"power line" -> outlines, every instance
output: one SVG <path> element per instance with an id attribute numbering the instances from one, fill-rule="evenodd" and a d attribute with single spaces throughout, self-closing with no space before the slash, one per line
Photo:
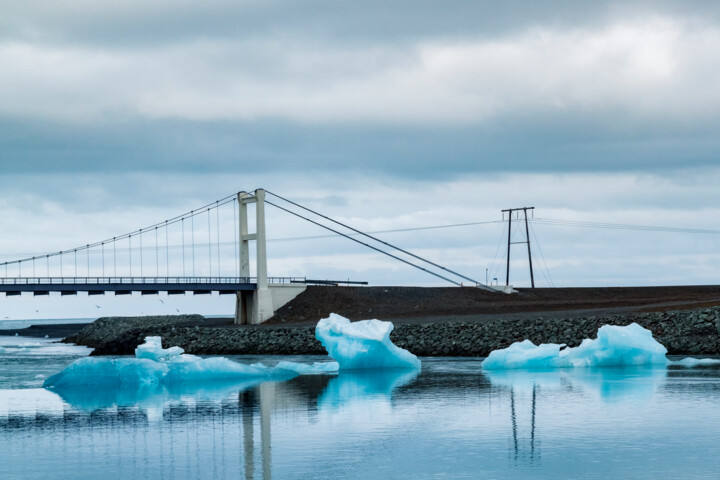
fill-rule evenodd
<path id="1" fill-rule="evenodd" d="M 544 255 L 539 242 L 532 223 L 530 223 L 530 230 L 540 253 L 540 256 L 545 270 L 541 270 L 542 274 L 548 280 L 548 284 L 552 287 L 554 287 L 554 283 L 551 276 L 549 268 L 548 268 L 545 260 Z"/>
<path id="2" fill-rule="evenodd" d="M 596 222 L 569 220 L 542 218 L 536 218 L 529 221 L 539 224 L 558 226 L 607 229 L 641 231 L 675 233 L 705 234 L 716 235 L 720 235 L 720 230 L 708 229 L 699 229 L 680 227 L 654 226 L 648 225 L 622 224 L 614 223 Z"/>

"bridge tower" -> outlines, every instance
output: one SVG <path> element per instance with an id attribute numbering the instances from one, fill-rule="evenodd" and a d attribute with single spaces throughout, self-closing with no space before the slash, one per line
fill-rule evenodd
<path id="1" fill-rule="evenodd" d="M 253 291 L 243 291 L 237 292 L 235 319 L 235 324 L 262 323 L 274 314 L 272 296 L 268 287 L 265 220 L 265 193 L 264 189 L 258 189 L 252 194 L 245 192 L 238 193 L 239 219 L 239 277 L 250 278 L 250 264 L 249 241 L 256 241 L 256 282 L 257 288 Z M 248 206 L 254 202 L 256 207 L 255 224 L 255 233 L 249 233 L 248 226 Z"/>
<path id="2" fill-rule="evenodd" d="M 274 316 L 274 311 L 291 300 L 307 288 L 305 283 L 268 283 L 265 219 L 265 190 L 257 189 L 253 193 L 243 192 L 238 193 L 239 217 L 239 275 L 241 282 L 250 283 L 250 264 L 249 241 L 256 241 L 256 289 L 251 291 L 237 291 L 235 317 L 235 324 L 259 324 Z M 248 226 L 248 205 L 255 203 L 255 233 L 250 233 Z"/>

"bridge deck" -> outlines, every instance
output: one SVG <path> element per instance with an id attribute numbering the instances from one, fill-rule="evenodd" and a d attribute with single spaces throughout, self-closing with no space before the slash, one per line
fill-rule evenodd
<path id="1" fill-rule="evenodd" d="M 64 295 L 71 295 L 86 291 L 89 295 L 113 292 L 117 295 L 128 294 L 139 292 L 143 294 L 156 294 L 160 292 L 166 292 L 170 294 L 182 294 L 189 292 L 204 294 L 215 292 L 222 294 L 234 294 L 240 291 L 248 291 L 257 289 L 255 277 L 35 277 L 31 278 L 22 277 L 20 278 L 0 278 L 0 293 L 4 292 L 6 296 L 15 296 L 25 292 L 31 292 L 35 295 L 46 295 L 52 292 L 58 292 Z M 305 279 L 292 277 L 268 277 L 268 284 L 286 284 L 299 282 Z"/>

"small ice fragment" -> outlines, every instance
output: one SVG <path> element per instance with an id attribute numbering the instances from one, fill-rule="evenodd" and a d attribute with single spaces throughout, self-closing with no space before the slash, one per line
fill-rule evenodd
<path id="1" fill-rule="evenodd" d="M 561 349 L 563 345 L 547 344 L 536 346 L 530 341 L 517 342 L 507 348 L 493 351 L 482 363 L 483 369 L 501 369 L 524 368 L 533 369 L 563 367 L 595 367 L 620 366 L 667 365 L 668 361 L 665 356 L 667 349 L 653 338 L 651 332 L 637 324 L 633 323 L 627 326 L 617 326 L 605 325 L 600 328 L 596 339 L 585 339 L 578 347 Z"/>
<path id="2" fill-rule="evenodd" d="M 157 336 L 150 336 L 145 338 L 145 343 L 144 343 L 135 348 L 135 357 L 141 359 L 147 359 L 164 362 L 173 361 L 183 361 L 183 357 L 188 357 L 197 358 L 193 356 L 183 355 L 185 350 L 177 346 L 174 346 L 164 350 L 162 347 L 161 337 Z"/>
<path id="3" fill-rule="evenodd" d="M 317 338 L 327 350 L 329 355 L 338 362 L 340 370 L 383 368 L 420 368 L 421 364 L 419 359 L 408 351 L 394 345 L 389 338 L 390 333 L 394 327 L 392 323 L 375 319 L 352 322 L 348 319 L 336 314 L 331 314 L 328 318 L 322 319 L 318 322 L 315 332 Z"/>
<path id="4" fill-rule="evenodd" d="M 43 337 L 47 339 L 48 337 L 49 339 L 49 334 L 48 336 L 47 334 Z"/>
<path id="5" fill-rule="evenodd" d="M 703 358 L 701 359 L 689 357 L 679 360 L 670 362 L 671 365 L 676 366 L 691 368 L 698 366 L 705 366 L 716 365 L 720 364 L 720 359 Z"/>
<path id="6" fill-rule="evenodd" d="M 336 362 L 316 362 L 312 364 L 305 364 L 285 361 L 281 361 L 273 368 L 281 370 L 288 370 L 300 374 L 333 373 L 339 371 L 339 364 Z"/>

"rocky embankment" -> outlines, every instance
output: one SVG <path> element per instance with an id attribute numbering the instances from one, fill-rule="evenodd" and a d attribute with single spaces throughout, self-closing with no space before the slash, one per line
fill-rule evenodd
<path id="1" fill-rule="evenodd" d="M 419 356 L 485 356 L 493 350 L 506 347 L 514 342 L 529 339 L 535 343 L 563 343 L 576 347 L 584 338 L 594 338 L 599 327 L 605 324 L 624 325 L 635 322 L 651 330 L 658 341 L 667 347 L 670 354 L 720 354 L 720 306 L 700 309 L 573 318 L 550 318 L 542 317 L 474 322 L 455 322 L 399 323 L 391 334 L 393 342 Z M 324 354 L 325 350 L 314 337 L 314 326 L 307 325 L 287 326 L 246 326 L 216 328 L 203 326 L 204 317 L 196 316 L 164 317 L 103 318 L 64 341 L 95 347 L 94 355 L 115 355 L 132 354 L 136 346 L 143 342 L 145 336 L 162 335 L 164 347 L 177 345 L 194 354 Z"/>

